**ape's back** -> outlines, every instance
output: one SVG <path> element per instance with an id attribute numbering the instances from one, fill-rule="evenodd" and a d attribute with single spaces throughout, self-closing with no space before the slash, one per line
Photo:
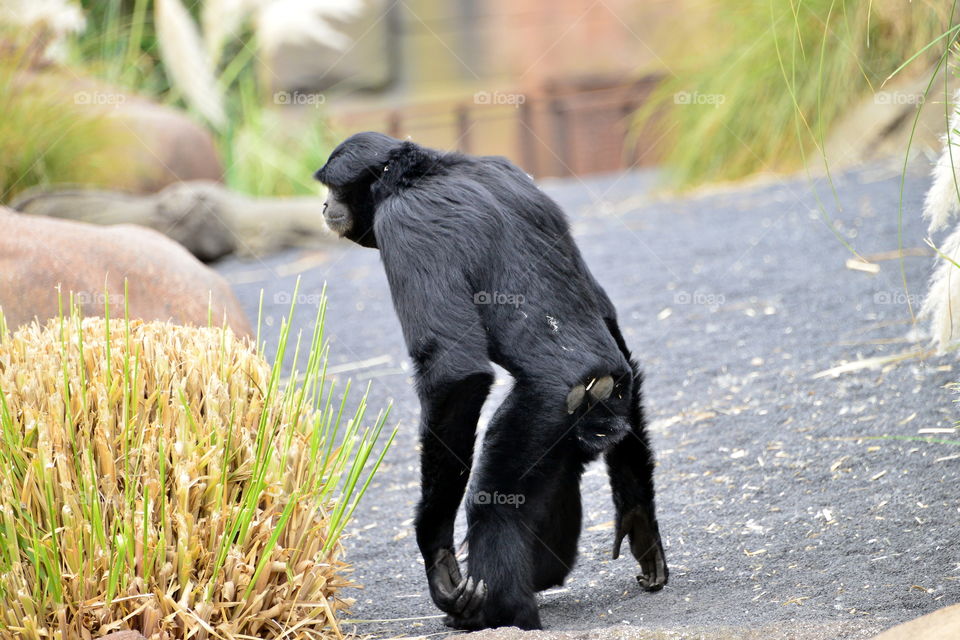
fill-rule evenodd
<path id="1" fill-rule="evenodd" d="M 608 330 L 604 318 L 615 318 L 615 311 L 606 294 L 593 277 L 571 235 L 566 217 L 558 205 L 536 186 L 531 177 L 503 157 L 461 157 L 447 169 L 477 182 L 496 203 L 490 212 L 501 232 L 491 240 L 486 258 L 473 268 L 474 285 L 481 296 L 474 297 L 490 339 L 492 358 L 508 370 L 535 371 L 553 370 L 560 376 L 583 368 L 622 369 L 626 364 Z"/>
<path id="2" fill-rule="evenodd" d="M 538 377 L 556 376 L 558 385 L 568 387 L 589 371 L 627 372 L 628 365 L 606 325 L 616 315 L 611 303 L 589 271 L 572 238 L 563 212 L 524 172 L 503 158 L 444 154 L 406 142 L 390 154 L 390 160 L 375 183 L 378 203 L 374 226 L 385 261 L 395 300 L 411 296 L 405 284 L 411 271 L 421 274 L 415 278 L 433 289 L 447 291 L 439 307 L 415 310 L 430 325 L 443 326 L 445 317 L 477 317 L 486 335 L 489 357 L 518 377 L 534 371 Z"/>

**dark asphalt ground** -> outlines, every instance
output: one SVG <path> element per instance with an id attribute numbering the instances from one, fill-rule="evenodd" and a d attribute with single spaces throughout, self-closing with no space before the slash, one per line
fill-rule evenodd
<path id="1" fill-rule="evenodd" d="M 881 261 L 877 276 L 845 268 L 849 253 L 821 220 L 809 181 L 800 177 L 669 201 L 650 197 L 651 174 L 637 173 L 593 179 L 552 182 L 544 187 L 567 211 L 585 258 L 618 307 L 625 335 L 647 374 L 645 391 L 652 441 L 656 451 L 659 518 L 671 571 L 670 585 L 658 594 L 643 594 L 634 581 L 636 566 L 630 555 L 610 560 L 613 512 L 602 464 L 589 467 L 583 483 L 585 514 L 579 561 L 565 587 L 540 596 L 542 619 L 549 630 L 586 630 L 620 624 L 686 638 L 702 630 L 721 630 L 732 638 L 749 629 L 763 637 L 862 638 L 960 599 L 960 445 L 902 438 L 925 437 L 921 429 L 951 429 L 959 413 L 948 385 L 957 379 L 952 358 L 913 359 L 888 368 L 817 379 L 813 375 L 848 360 L 904 352 L 910 323 L 907 296 L 918 300 L 933 259 L 906 257 L 907 295 L 896 259 Z M 330 302 L 326 321 L 335 363 L 361 388 L 371 381 L 370 407 L 395 402 L 391 419 L 401 431 L 356 517 L 347 543 L 358 583 L 354 611 L 357 632 L 389 636 L 447 632 L 429 598 L 412 530 L 412 515 L 418 493 L 417 406 L 399 327 L 376 251 L 339 244 L 322 253 L 289 252 L 254 262 L 227 261 L 219 266 L 254 319 L 260 288 L 265 289 L 266 337 L 274 340 L 298 271 L 302 271 L 301 301 L 293 322 L 306 330 L 313 324 L 316 297 L 326 280 Z M 817 185 L 841 235 L 865 255 L 897 249 L 898 172 L 881 165 L 834 177 L 842 211 L 838 212 L 825 182 Z M 917 172 L 906 180 L 904 247 L 924 247 L 925 228 L 918 216 L 927 179 Z M 497 403 L 487 402 L 484 421 Z M 932 438 L 960 439 L 941 432 Z"/>

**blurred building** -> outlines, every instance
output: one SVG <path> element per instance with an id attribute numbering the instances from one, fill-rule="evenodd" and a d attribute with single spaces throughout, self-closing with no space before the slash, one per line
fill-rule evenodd
<path id="1" fill-rule="evenodd" d="M 652 162 L 651 140 L 629 128 L 630 116 L 666 69 L 655 53 L 661 26 L 680 11 L 679 3 L 664 0 L 370 0 L 361 15 L 337 25 L 353 42 L 341 51 L 294 44 L 278 52 L 272 66 L 278 73 L 278 88 L 288 91 L 323 92 L 326 111 L 341 134 L 374 128 L 438 147 L 508 155 L 536 175 L 568 175 L 611 171 Z"/>

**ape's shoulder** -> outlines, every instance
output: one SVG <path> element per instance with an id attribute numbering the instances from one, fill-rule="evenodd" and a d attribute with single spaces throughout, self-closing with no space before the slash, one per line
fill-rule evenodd
<path id="1" fill-rule="evenodd" d="M 442 157 L 438 152 L 420 146 L 408 141 L 401 144 L 390 152 L 381 173 L 374 187 L 380 191 L 382 196 L 388 196 L 413 186 L 419 181 L 431 173 L 435 172 Z"/>

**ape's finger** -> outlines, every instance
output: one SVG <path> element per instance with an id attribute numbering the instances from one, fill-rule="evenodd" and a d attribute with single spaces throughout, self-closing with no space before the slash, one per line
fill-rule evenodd
<path id="1" fill-rule="evenodd" d="M 612 556 L 613 559 L 619 559 L 620 552 L 623 540 L 633 528 L 634 517 L 632 511 L 622 515 L 618 514 L 615 537 Z M 631 536 L 631 552 L 632 550 L 632 544 L 633 536 Z"/>
<path id="2" fill-rule="evenodd" d="M 613 546 L 612 553 L 612 559 L 619 559 L 623 539 L 625 538 L 626 532 L 620 525 L 618 525 Z"/>
<path id="3" fill-rule="evenodd" d="M 637 576 L 638 582 L 643 589 L 649 592 L 657 591 L 663 588 L 667 582 L 668 578 L 668 571 L 661 545 L 657 542 L 654 547 L 638 561 L 641 567 L 642 574 Z"/>
<path id="4" fill-rule="evenodd" d="M 432 598 L 438 607 L 445 611 L 451 611 L 457 600 L 466 588 L 467 581 L 461 577 L 459 565 L 451 551 L 442 548 L 435 557 L 435 561 L 428 572 L 428 581 Z"/>
<path id="5" fill-rule="evenodd" d="M 646 592 L 655 592 L 660 590 L 666 585 L 666 577 L 661 573 L 659 569 L 655 568 L 648 573 L 644 573 L 637 576 L 638 583 Z"/>
<path id="6" fill-rule="evenodd" d="M 450 611 L 454 613 L 458 613 L 462 607 L 460 603 L 464 593 L 472 590 L 472 579 L 468 577 L 462 579 L 449 594 L 448 597 Z"/>
<path id="7" fill-rule="evenodd" d="M 475 588 L 475 584 L 472 577 L 468 577 L 458 589 L 458 591 L 455 595 L 452 605 L 452 611 L 458 615 L 462 615 L 465 608 L 469 602 Z"/>
<path id="8" fill-rule="evenodd" d="M 469 596 L 469 598 L 464 605 L 462 615 L 465 618 L 472 618 L 478 613 L 485 600 L 487 591 L 485 582 L 481 579 L 476 585 L 472 592 L 468 594 L 464 593 L 464 597 Z"/>
<path id="9" fill-rule="evenodd" d="M 462 582 L 462 579 L 459 564 L 452 552 L 444 549 L 443 555 L 437 563 L 441 565 L 449 580 L 449 586 L 452 588 Z"/>

